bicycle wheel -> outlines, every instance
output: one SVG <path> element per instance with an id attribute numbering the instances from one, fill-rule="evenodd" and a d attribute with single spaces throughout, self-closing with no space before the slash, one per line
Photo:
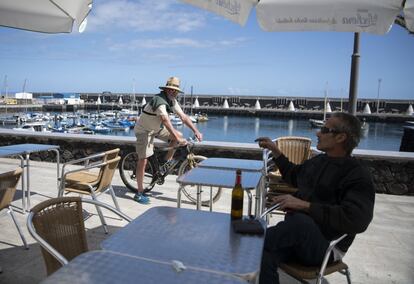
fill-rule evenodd
<path id="1" fill-rule="evenodd" d="M 121 159 L 121 163 L 119 169 L 120 176 L 122 180 L 126 186 L 129 190 L 135 193 L 137 192 L 136 169 L 138 158 L 137 154 L 134 152 L 130 152 Z M 150 159 L 148 159 L 146 165 L 144 179 L 143 183 L 144 187 L 144 192 L 148 192 L 153 188 L 154 184 L 153 180 L 154 178 L 154 168 Z"/>
<path id="2" fill-rule="evenodd" d="M 178 174 L 180 176 L 196 166 L 200 162 L 208 158 L 202 156 L 193 156 L 194 161 L 186 159 L 182 164 L 179 169 Z M 188 185 L 182 188 L 182 192 L 192 203 L 196 204 L 197 198 L 197 186 L 192 186 Z M 210 202 L 210 189 L 202 190 L 201 197 L 201 202 L 202 206 L 209 206 Z M 220 198 L 222 189 L 213 187 L 212 190 L 212 197 L 213 203 L 215 202 Z"/>

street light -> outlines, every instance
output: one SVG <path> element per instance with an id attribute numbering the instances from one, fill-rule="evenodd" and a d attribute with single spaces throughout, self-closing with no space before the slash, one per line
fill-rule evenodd
<path id="1" fill-rule="evenodd" d="M 378 115 L 379 111 L 379 101 L 380 89 L 380 85 L 382 80 L 380 77 L 378 80 L 378 86 L 377 101 L 377 105 L 376 112 Z"/>

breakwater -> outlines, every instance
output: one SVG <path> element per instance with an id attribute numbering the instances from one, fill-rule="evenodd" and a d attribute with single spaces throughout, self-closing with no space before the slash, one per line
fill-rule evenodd
<path id="1" fill-rule="evenodd" d="M 77 134 L 47 133 L 24 133 L 12 130 L 0 129 L 0 146 L 7 145 L 25 143 L 56 144 L 60 146 L 61 163 L 117 147 L 121 148 L 121 155 L 135 150 L 135 137 L 105 136 L 92 136 Z M 414 185 L 412 181 L 414 178 L 414 153 L 387 151 L 359 150 L 355 150 L 353 154 L 365 164 L 372 173 L 377 193 L 383 193 L 401 195 L 414 195 Z M 237 143 L 206 141 L 201 143 L 197 143 L 194 149 L 197 154 L 203 155 L 209 157 L 223 157 L 253 159 L 262 159 L 262 151 L 256 144 L 248 143 Z M 30 159 L 42 161 L 49 161 L 54 162 L 55 157 L 54 153 L 41 152 L 32 154 Z M 313 147 L 313 155 L 317 153 Z"/>

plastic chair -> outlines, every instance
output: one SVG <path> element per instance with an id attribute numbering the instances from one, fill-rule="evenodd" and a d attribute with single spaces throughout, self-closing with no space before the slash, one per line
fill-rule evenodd
<path id="1" fill-rule="evenodd" d="M 71 192 L 81 194 L 90 195 L 93 200 L 97 200 L 97 195 L 109 191 L 111 195 L 116 208 L 119 212 L 120 209 L 113 189 L 111 183 L 118 164 L 121 158 L 118 155 L 116 158 L 103 162 L 90 164 L 90 165 L 80 169 L 66 171 L 62 170 L 61 182 L 58 196 L 62 197 L 64 192 Z M 91 180 L 90 176 L 86 175 L 85 179 L 83 179 L 85 170 L 89 170 L 92 169 L 99 169 L 99 173 L 96 180 Z M 97 211 L 106 232 L 107 233 L 106 224 L 102 213 L 99 207 L 97 207 Z M 66 180 L 66 176 L 71 176 L 71 180 Z M 79 179 L 75 179 L 75 174 L 80 173 L 77 177 Z"/>
<path id="2" fill-rule="evenodd" d="M 28 246 L 24 236 L 19 225 L 18 224 L 14 214 L 12 207 L 10 206 L 12 201 L 13 201 L 16 190 L 16 187 L 19 181 L 23 171 L 20 167 L 18 169 L 0 174 L 0 211 L 7 207 L 7 212 L 11 217 L 15 225 L 24 245 L 25 249 L 28 249 Z"/>
<path id="3" fill-rule="evenodd" d="M 47 274 L 49 275 L 78 255 L 84 252 L 88 251 L 87 241 L 85 231 L 83 216 L 82 204 L 87 203 L 106 208 L 129 222 L 132 220 L 129 217 L 112 207 L 95 200 L 85 199 L 78 197 L 59 197 L 46 200 L 33 207 L 30 212 L 27 219 L 27 227 L 30 233 L 33 237 L 41 246 L 42 253 L 46 266 Z"/>
<path id="4" fill-rule="evenodd" d="M 281 137 L 274 140 L 277 144 L 282 153 L 289 159 L 289 161 L 295 164 L 301 164 L 310 157 L 311 151 L 311 139 L 303 137 L 287 136 L 285 137 Z M 274 171 L 268 171 L 268 184 L 269 192 L 276 194 L 288 194 L 296 192 L 297 188 L 294 187 L 285 182 L 284 182 L 279 170 Z"/>
<path id="5" fill-rule="evenodd" d="M 348 235 L 345 234 L 335 240 L 331 241 L 325 253 L 324 258 L 320 266 L 305 266 L 301 264 L 293 262 L 281 263 L 279 267 L 281 269 L 289 275 L 302 283 L 310 283 L 306 280 L 316 279 L 316 284 L 321 284 L 325 276 L 333 273 L 338 272 L 346 276 L 348 284 L 351 284 L 351 278 L 349 270 L 348 265 L 341 260 L 336 261 L 332 263 L 328 263 L 329 258 L 332 251 L 336 245 L 338 243 Z M 268 214 L 277 209 L 280 206 L 277 204 L 271 207 L 265 211 L 261 214 L 261 218 L 266 218 Z"/>

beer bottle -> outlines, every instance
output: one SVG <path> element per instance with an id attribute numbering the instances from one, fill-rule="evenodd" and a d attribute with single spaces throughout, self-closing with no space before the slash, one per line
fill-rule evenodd
<path id="1" fill-rule="evenodd" d="M 236 178 L 235 185 L 232 191 L 231 208 L 231 219 L 233 220 L 237 220 L 242 218 L 243 212 L 243 201 L 244 191 L 241 184 L 241 171 L 239 168 L 236 172 Z"/>

